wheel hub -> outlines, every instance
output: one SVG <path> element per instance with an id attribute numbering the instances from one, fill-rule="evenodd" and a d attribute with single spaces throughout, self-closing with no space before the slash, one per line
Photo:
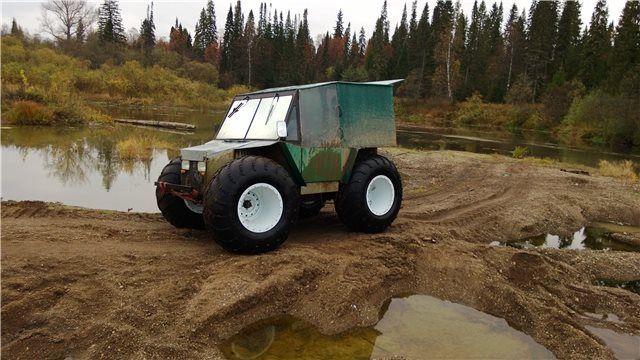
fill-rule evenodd
<path id="1" fill-rule="evenodd" d="M 270 184 L 262 183 L 258 183 L 249 187 L 243 192 L 238 201 L 237 211 L 238 217 L 242 225 L 248 230 L 257 233 L 267 232 L 277 225 L 283 213 L 283 200 L 278 190 Z"/>
<path id="2" fill-rule="evenodd" d="M 369 209 L 375 216 L 382 216 L 388 213 L 392 207 L 395 199 L 395 189 L 393 184 L 387 176 L 383 175 L 376 176 L 369 182 L 366 193 L 366 201 Z"/>

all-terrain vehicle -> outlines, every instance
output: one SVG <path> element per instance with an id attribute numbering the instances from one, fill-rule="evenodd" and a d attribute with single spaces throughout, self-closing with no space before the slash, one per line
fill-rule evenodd
<path id="1" fill-rule="evenodd" d="M 366 83 L 330 82 L 262 90 L 235 97 L 214 140 L 204 144 L 182 149 L 181 156 L 171 161 L 163 170 L 156 184 L 156 195 L 159 208 L 167 221 L 179 228 L 207 228 L 217 242 L 228 251 L 244 253 L 259 253 L 275 249 L 286 240 L 290 227 L 298 218 L 317 215 L 327 200 L 333 199 L 339 219 L 351 230 L 372 233 L 383 231 L 395 220 L 403 198 L 401 178 L 392 161 L 376 153 L 378 147 L 396 145 L 396 135 L 393 102 L 393 84 L 402 80 L 392 80 Z"/>

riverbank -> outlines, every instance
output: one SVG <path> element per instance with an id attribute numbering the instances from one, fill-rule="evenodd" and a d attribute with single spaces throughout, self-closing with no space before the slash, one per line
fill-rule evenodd
<path id="1" fill-rule="evenodd" d="M 432 152 L 395 149 L 388 155 L 398 164 L 406 190 L 400 216 L 387 232 L 374 235 L 350 233 L 340 224 L 330 203 L 317 217 L 300 221 L 281 250 L 258 256 L 239 256 L 225 253 L 203 232 L 172 228 L 159 215 L 91 210 L 38 202 L 3 202 L 2 207 L 2 354 L 7 357 L 222 357 L 218 344 L 252 322 L 285 313 L 308 321 L 328 335 L 377 322 L 379 310 L 386 299 L 401 294 L 426 294 L 468 306 L 506 320 L 514 328 L 525 332 L 560 358 L 613 358 L 613 353 L 591 328 L 603 328 L 623 334 L 640 334 L 640 295 L 623 289 L 595 285 L 599 279 L 635 281 L 640 270 L 640 252 L 551 249 L 519 249 L 489 244 L 549 233 L 565 236 L 592 222 L 619 223 L 640 227 L 640 185 L 598 175 L 593 168 L 590 176 L 561 171 L 562 166 L 499 156 L 446 151 Z M 619 321 L 610 321 L 592 314 L 614 314 Z"/>
<path id="2" fill-rule="evenodd" d="M 468 128 L 500 131 L 506 134 L 525 132 L 540 132 L 549 134 L 555 142 L 573 146 L 606 146 L 630 149 L 634 147 L 640 147 L 640 103 L 637 98 L 598 92 L 576 98 L 562 107 L 548 99 L 540 103 L 487 103 L 477 94 L 463 101 L 452 103 L 432 99 L 416 101 L 398 98 L 395 102 L 396 115 L 398 123 L 414 124 L 422 126 Z"/>
<path id="3" fill-rule="evenodd" d="M 2 124 L 53 126 L 75 125 L 85 123 L 107 123 L 111 121 L 110 114 L 93 105 L 96 101 L 119 106 L 168 106 L 198 108 L 226 107 L 235 94 L 249 92 L 251 87 L 238 85 L 225 90 L 217 87 L 217 71 L 209 64 L 194 65 L 189 63 L 173 68 L 157 65 L 146 67 L 136 60 L 129 60 L 120 65 L 104 64 L 96 68 L 84 59 L 66 54 L 53 46 L 43 43 L 33 43 L 13 36 L 3 35 L 1 39 L 2 45 Z M 208 76 L 208 70 L 215 72 L 215 76 Z"/>

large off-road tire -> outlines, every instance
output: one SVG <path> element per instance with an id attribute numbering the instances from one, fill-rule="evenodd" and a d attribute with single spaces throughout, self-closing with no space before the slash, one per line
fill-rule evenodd
<path id="1" fill-rule="evenodd" d="M 205 227 L 202 214 L 195 212 L 188 208 L 185 202 L 182 198 L 178 197 L 167 192 L 163 192 L 159 187 L 156 187 L 156 197 L 158 206 L 162 214 L 167 221 L 178 228 L 183 228 L 204 229 Z M 158 182 L 165 182 L 175 184 L 180 184 L 180 178 L 181 158 L 175 158 L 167 165 L 163 169 L 158 179 Z"/>
<path id="2" fill-rule="evenodd" d="M 299 188 L 285 169 L 277 163 L 267 158 L 256 156 L 246 156 L 237 159 L 226 165 L 209 184 L 204 197 L 204 209 L 203 214 L 206 226 L 213 234 L 215 241 L 228 251 L 249 254 L 261 253 L 276 249 L 286 240 L 291 225 L 297 220 L 300 202 Z"/>
<path id="3" fill-rule="evenodd" d="M 318 215 L 321 210 L 325 205 L 325 200 L 320 196 L 310 196 L 308 197 L 302 197 L 300 204 L 300 211 L 299 215 L 300 219 L 312 217 Z"/>
<path id="4" fill-rule="evenodd" d="M 354 165 L 351 177 L 348 183 L 340 185 L 335 204 L 336 211 L 341 221 L 351 230 L 372 233 L 384 231 L 396 218 L 401 205 L 402 197 L 402 185 L 401 178 L 394 164 L 385 157 L 378 155 L 370 155 L 360 160 Z"/>

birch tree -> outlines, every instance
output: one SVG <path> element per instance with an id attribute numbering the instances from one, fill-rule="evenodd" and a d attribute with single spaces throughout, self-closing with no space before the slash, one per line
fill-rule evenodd
<path id="1" fill-rule="evenodd" d="M 50 35 L 59 42 L 66 43 L 78 38 L 82 38 L 82 33 L 94 23 L 96 19 L 96 9 L 85 0 L 50 0 L 42 4 L 42 13 L 41 24 L 44 32 Z"/>

